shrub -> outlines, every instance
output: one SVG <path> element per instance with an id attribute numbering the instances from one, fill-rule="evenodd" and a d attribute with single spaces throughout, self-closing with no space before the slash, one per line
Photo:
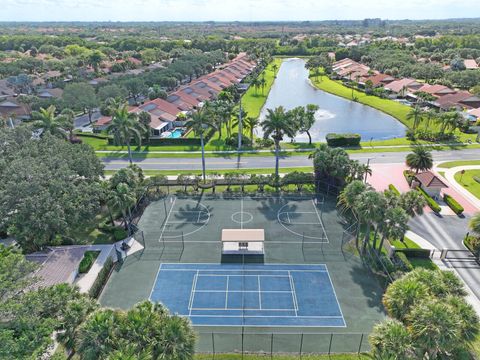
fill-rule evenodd
<path id="1" fill-rule="evenodd" d="M 411 185 L 412 182 L 415 176 L 415 173 L 413 171 L 409 170 L 404 170 L 403 173 L 404 177 L 405 177 L 408 184 Z"/>
<path id="2" fill-rule="evenodd" d="M 471 251 L 475 254 L 477 254 L 480 250 L 480 237 L 470 235 L 466 237 L 465 236 L 464 242 L 465 246 Z"/>
<path id="3" fill-rule="evenodd" d="M 229 137 L 225 140 L 226 145 L 233 147 L 238 147 L 238 133 L 235 132 Z M 247 137 L 244 135 L 242 135 L 242 145 L 246 146 L 250 146 L 251 144 L 251 140 Z"/>
<path id="4" fill-rule="evenodd" d="M 332 147 L 347 146 L 358 146 L 360 145 L 361 137 L 359 134 L 344 134 L 330 133 L 326 135 L 326 140 L 328 145 Z"/>
<path id="5" fill-rule="evenodd" d="M 120 227 L 117 227 L 113 229 L 113 235 L 116 241 L 119 241 L 124 239 L 128 236 L 128 232 L 124 229 Z"/>
<path id="6" fill-rule="evenodd" d="M 274 141 L 272 139 L 266 138 L 268 139 L 261 138 L 257 138 L 255 141 L 256 145 L 259 147 L 264 148 L 268 148 L 273 146 L 274 145 Z"/>
<path id="7" fill-rule="evenodd" d="M 457 215 L 461 215 L 463 213 L 464 209 L 454 198 L 447 194 L 446 195 L 445 193 L 443 198 L 445 202 Z"/>
<path id="8" fill-rule="evenodd" d="M 403 271 L 408 272 L 413 270 L 413 266 L 412 265 L 405 254 L 406 253 L 401 252 L 395 253 L 396 259 L 400 267 Z"/>
<path id="9" fill-rule="evenodd" d="M 431 251 L 427 249 L 411 248 L 396 248 L 395 251 L 396 254 L 401 253 L 406 254 L 404 255 L 408 258 L 422 258 L 427 259 L 425 258 L 430 258 Z"/>
<path id="10" fill-rule="evenodd" d="M 86 273 L 88 272 L 98 256 L 100 252 L 98 251 L 86 251 L 79 265 L 79 273 Z"/>
<path id="11" fill-rule="evenodd" d="M 95 281 L 89 291 L 89 295 L 93 298 L 98 298 L 108 278 L 113 267 L 114 263 L 111 257 L 109 257 L 105 262 L 103 267 L 98 274 L 98 275 Z"/>
<path id="12" fill-rule="evenodd" d="M 480 183 L 480 177 L 474 176 L 473 175 L 473 180 L 478 183 Z"/>
<path id="13" fill-rule="evenodd" d="M 424 196 L 424 197 L 427 202 L 427 204 L 434 212 L 439 213 L 441 212 L 441 208 L 436 201 L 421 188 L 420 187 L 416 189 Z"/>
<path id="14" fill-rule="evenodd" d="M 400 196 L 400 192 L 399 191 L 393 184 L 389 184 L 388 188 L 390 188 L 388 189 L 397 195 Z"/>

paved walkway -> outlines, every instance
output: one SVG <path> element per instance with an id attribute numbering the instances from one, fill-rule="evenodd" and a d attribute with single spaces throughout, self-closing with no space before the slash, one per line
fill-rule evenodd
<path id="1" fill-rule="evenodd" d="M 456 191 L 460 193 L 474 206 L 475 206 L 476 210 L 480 210 L 480 199 L 479 199 L 471 193 L 455 180 L 455 174 L 463 170 L 480 170 L 480 165 L 470 165 L 466 166 L 453 167 L 449 169 L 445 169 L 445 177 L 449 183 Z M 437 167 L 436 171 L 444 171 L 443 169 Z"/>

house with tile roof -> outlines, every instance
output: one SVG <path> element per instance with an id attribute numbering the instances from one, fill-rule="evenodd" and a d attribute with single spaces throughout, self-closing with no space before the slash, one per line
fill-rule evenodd
<path id="1" fill-rule="evenodd" d="M 419 173 L 415 175 L 416 181 L 423 190 L 434 199 L 439 199 L 440 197 L 441 190 L 448 187 L 440 178 L 430 171 Z"/>
<path id="2" fill-rule="evenodd" d="M 404 97 L 408 92 L 415 92 L 419 90 L 423 85 L 423 84 L 418 82 L 414 79 L 406 78 L 401 78 L 403 79 L 396 80 L 391 82 L 385 86 L 385 89 L 396 95 Z"/>
<path id="3" fill-rule="evenodd" d="M 474 70 L 479 68 L 478 64 L 477 63 L 474 59 L 465 59 L 464 61 L 465 69 L 468 70 Z"/>

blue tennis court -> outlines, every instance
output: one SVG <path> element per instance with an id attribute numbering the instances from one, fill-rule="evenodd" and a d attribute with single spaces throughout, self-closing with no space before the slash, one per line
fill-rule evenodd
<path id="1" fill-rule="evenodd" d="M 161 263 L 150 297 L 152 301 L 161 302 L 174 313 L 189 317 L 195 326 L 261 326 L 342 327 L 346 326 L 327 267 L 322 264 L 317 265 L 223 264 L 181 264 Z"/>

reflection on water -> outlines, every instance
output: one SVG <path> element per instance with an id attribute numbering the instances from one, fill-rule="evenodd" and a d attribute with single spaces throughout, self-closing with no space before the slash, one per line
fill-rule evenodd
<path id="1" fill-rule="evenodd" d="M 326 133 L 359 133 L 363 140 L 378 139 L 386 139 L 404 136 L 406 128 L 398 121 L 392 117 L 372 108 L 325 92 L 314 88 L 308 78 L 308 71 L 305 67 L 305 61 L 301 59 L 288 59 L 283 62 L 277 74 L 277 78 L 272 87 L 265 105 L 259 118 L 263 119 L 268 108 L 274 108 L 281 105 L 287 109 L 291 109 L 297 106 L 304 106 L 311 103 L 317 105 L 321 108 L 315 114 L 316 122 L 310 131 L 313 141 L 324 141 Z M 294 139 L 298 142 L 308 142 L 308 134 L 300 134 Z M 259 128 L 257 133 L 260 137 L 263 133 Z"/>

